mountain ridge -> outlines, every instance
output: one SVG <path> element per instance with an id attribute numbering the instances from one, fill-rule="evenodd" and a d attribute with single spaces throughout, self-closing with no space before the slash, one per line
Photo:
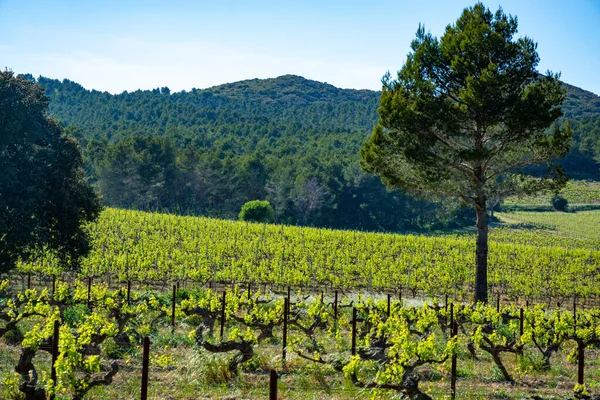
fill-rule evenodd
<path id="1" fill-rule="evenodd" d="M 204 89 L 193 89 L 189 91 L 171 92 L 167 87 L 114 94 L 86 89 L 77 82 L 40 77 L 36 80 L 45 88 L 50 100 L 50 112 L 66 124 L 82 131 L 80 138 L 84 147 L 89 139 L 116 141 L 133 134 L 156 136 L 168 135 L 175 138 L 180 146 L 192 141 L 204 148 L 221 145 L 238 154 L 255 151 L 272 152 L 273 142 L 296 134 L 301 142 L 311 142 L 315 137 L 307 137 L 308 132 L 317 137 L 353 133 L 342 141 L 352 147 L 344 150 L 337 146 L 344 155 L 356 154 L 360 145 L 376 124 L 380 92 L 364 89 L 342 89 L 330 84 L 290 74 L 262 80 L 257 78 L 223 84 Z M 572 85 L 565 83 L 568 95 L 563 105 L 564 118 L 569 120 L 574 130 L 572 150 L 562 162 L 568 173 L 580 179 L 600 179 L 600 96 Z M 309 151 L 315 151 L 314 144 Z"/>
<path id="2" fill-rule="evenodd" d="M 54 92 L 60 87 L 65 87 L 72 93 L 84 92 L 89 95 L 105 98 L 126 98 L 134 96 L 159 95 L 168 95 L 170 100 L 176 103 L 189 96 L 199 96 L 194 103 L 199 106 L 202 101 L 208 106 L 215 108 L 220 105 L 219 100 L 241 101 L 249 101 L 254 104 L 290 106 L 305 106 L 321 102 L 348 101 L 352 102 L 377 100 L 381 92 L 368 89 L 350 89 L 340 88 L 325 82 L 308 79 L 298 75 L 288 74 L 272 78 L 261 79 L 256 78 L 216 85 L 205 89 L 199 89 L 193 88 L 188 91 L 171 92 L 167 87 L 148 90 L 124 91 L 118 94 L 113 94 L 92 89 L 86 89 L 78 83 L 68 79 L 58 80 L 41 76 L 36 80 L 47 89 L 47 94 L 51 100 L 51 112 L 56 112 L 57 117 L 64 119 L 65 115 L 52 106 L 63 99 Z M 563 82 L 567 91 L 568 95 L 563 107 L 566 118 L 577 118 L 595 117 L 600 115 L 600 96 L 581 88 Z M 66 115 L 67 123 L 70 118 Z M 211 102 L 211 98 L 218 100 Z M 26 75 L 35 80 L 31 75 Z"/>
<path id="3" fill-rule="evenodd" d="M 184 89 L 180 91 L 175 91 L 171 94 L 185 93 L 197 91 L 210 91 L 214 90 L 242 84 L 247 84 L 257 82 L 263 82 L 287 80 L 291 81 L 304 82 L 330 87 L 338 91 L 358 92 L 381 93 L 377 90 L 350 88 L 342 88 L 326 82 L 304 77 L 300 75 L 292 74 L 285 74 L 274 77 L 266 78 L 249 78 L 238 81 L 228 82 L 218 84 L 204 88 L 199 88 L 193 87 L 188 90 Z M 118 93 L 113 93 L 92 88 L 86 88 L 78 82 L 65 78 L 64 79 L 52 78 L 41 76 L 35 79 L 32 74 L 21 74 L 36 82 L 40 78 L 61 82 L 61 83 L 70 82 L 79 86 L 85 91 L 110 95 L 114 96 L 126 93 L 147 92 L 151 92 L 162 89 L 160 87 L 149 89 L 137 89 L 133 91 L 124 90 Z M 569 91 L 571 89 L 585 93 L 587 97 L 596 98 L 600 99 L 600 95 L 593 92 L 562 81 Z"/>

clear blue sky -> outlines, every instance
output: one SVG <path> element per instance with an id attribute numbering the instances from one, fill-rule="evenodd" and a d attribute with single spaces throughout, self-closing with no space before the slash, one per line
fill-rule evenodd
<path id="1" fill-rule="evenodd" d="M 436 36 L 441 36 L 446 25 L 456 21 L 464 7 L 474 5 L 472 1 L 455 0 L 369 1 L 266 1 L 82 0 L 0 0 L 0 67 L 59 79 L 68 78 L 88 88 L 118 93 L 124 90 L 148 89 L 167 86 L 173 91 L 203 88 L 244 79 L 274 77 L 285 74 L 295 74 L 347 88 L 380 89 L 380 79 L 386 71 L 397 71 L 402 65 L 420 22 Z M 536 41 L 541 61 L 538 70 L 561 72 L 564 81 L 600 95 L 600 0 L 485 0 L 484 4 L 495 11 L 499 6 L 519 19 L 519 35 L 527 35 Z"/>

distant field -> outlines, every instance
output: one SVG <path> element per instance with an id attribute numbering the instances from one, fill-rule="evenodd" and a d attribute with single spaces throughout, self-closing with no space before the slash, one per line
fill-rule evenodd
<path id="1" fill-rule="evenodd" d="M 574 213 L 554 212 L 529 212 L 497 213 L 496 216 L 508 225 L 510 229 L 529 230 L 537 236 L 558 236 L 557 240 L 561 241 L 560 237 L 566 239 L 563 245 L 566 247 L 577 247 L 578 240 L 589 241 L 600 241 L 600 210 L 593 211 L 582 211 Z"/>
<path id="2" fill-rule="evenodd" d="M 564 189 L 560 193 L 570 204 L 600 204 L 600 182 L 574 181 L 569 181 Z M 553 194 L 546 194 L 544 195 L 521 197 L 523 198 L 514 197 L 507 199 L 505 203 L 510 205 L 517 204 L 549 205 Z"/>

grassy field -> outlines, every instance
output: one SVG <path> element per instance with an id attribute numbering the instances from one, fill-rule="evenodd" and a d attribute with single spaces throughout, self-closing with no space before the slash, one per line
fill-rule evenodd
<path id="1" fill-rule="evenodd" d="M 494 214 L 509 228 L 518 232 L 525 230 L 534 230 L 536 234 L 552 236 L 569 239 L 578 240 L 576 239 L 595 241 L 600 241 L 600 210 L 593 211 L 565 212 L 526 212 L 498 213 Z M 567 247 L 570 243 L 566 242 Z"/>
<path id="2" fill-rule="evenodd" d="M 560 191 L 560 195 L 566 199 L 571 204 L 600 204 L 600 182 L 576 181 L 569 181 L 564 189 Z M 513 197 L 506 200 L 505 203 L 509 204 L 526 205 L 550 205 L 550 201 L 553 195 L 551 194 L 543 194 L 545 195 L 530 196 L 518 198 L 519 197 Z"/>

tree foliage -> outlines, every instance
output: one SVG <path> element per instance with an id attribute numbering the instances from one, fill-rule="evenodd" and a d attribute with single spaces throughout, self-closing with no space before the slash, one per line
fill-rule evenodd
<path id="1" fill-rule="evenodd" d="M 478 2 L 474 7 L 465 9 L 456 23 L 448 26 L 440 40 L 429 33 L 420 25 L 406 61 L 394 81 L 389 74 L 384 77 L 377 125 L 361 151 L 364 169 L 378 175 L 390 187 L 400 187 L 412 193 L 457 197 L 476 210 L 478 235 L 476 257 L 477 264 L 475 300 L 487 301 L 487 203 L 507 196 L 559 188 L 565 181 L 560 168 L 550 162 L 567 154 L 572 133 L 568 125 L 561 127 L 554 123 L 562 114 L 561 109 L 566 93 L 557 74 L 540 75 L 536 69 L 539 59 L 534 41 L 526 37 L 516 39 L 517 19 L 498 10 L 495 14 Z M 541 164 L 548 166 L 542 177 L 533 177 L 523 172 L 526 167 Z"/>
<path id="2" fill-rule="evenodd" d="M 101 208 L 100 199 L 85 179 L 82 167 L 83 161 L 78 145 L 74 139 L 63 134 L 63 130 L 59 123 L 46 115 L 48 100 L 40 86 L 22 77 L 15 77 L 11 71 L 0 71 L 0 169 L 0 256 L 0 271 L 11 269 L 17 257 L 25 257 L 34 249 L 45 246 L 56 252 L 66 264 L 76 264 L 78 258 L 88 251 L 87 235 L 81 224 L 96 219 Z"/>

